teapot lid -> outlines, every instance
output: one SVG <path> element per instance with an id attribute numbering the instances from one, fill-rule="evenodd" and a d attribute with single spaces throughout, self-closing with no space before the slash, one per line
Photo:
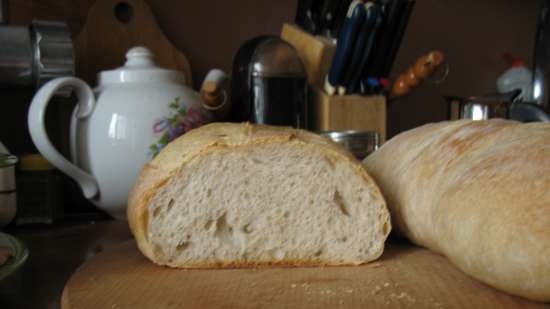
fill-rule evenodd
<path id="1" fill-rule="evenodd" d="M 181 73 L 177 71 L 164 69 L 156 66 L 153 60 L 154 55 L 150 50 L 145 47 L 140 46 L 129 49 L 126 55 L 126 61 L 125 65 L 116 69 L 112 70 L 103 71 L 99 73 L 99 85 L 110 83 L 146 82 L 170 82 L 185 83 L 185 76 Z"/>

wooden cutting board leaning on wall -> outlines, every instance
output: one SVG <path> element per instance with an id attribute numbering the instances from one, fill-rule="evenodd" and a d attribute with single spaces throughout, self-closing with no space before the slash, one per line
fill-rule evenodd
<path id="1" fill-rule="evenodd" d="M 85 80 L 91 85 L 97 85 L 96 77 L 98 72 L 117 68 L 125 64 L 125 53 L 133 46 L 144 46 L 150 49 L 155 56 L 154 60 L 158 66 L 163 68 L 182 71 L 185 77 L 187 85 L 192 85 L 192 78 L 190 65 L 185 55 L 178 50 L 165 36 L 157 24 L 151 10 L 144 0 L 97 0 L 90 8 L 84 25 L 81 31 L 75 38 L 76 75 Z"/>

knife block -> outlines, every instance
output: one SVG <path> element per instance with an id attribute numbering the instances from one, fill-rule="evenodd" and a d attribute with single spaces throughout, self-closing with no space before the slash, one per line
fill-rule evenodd
<path id="1" fill-rule="evenodd" d="M 283 26 L 281 34 L 281 38 L 291 44 L 297 51 L 304 65 L 307 75 L 309 85 L 319 87 L 323 87 L 324 82 L 324 78 L 328 73 L 336 47 L 335 44 L 328 39 L 323 37 L 314 36 L 304 31 L 297 25 L 285 23 Z"/>
<path id="2" fill-rule="evenodd" d="M 285 23 L 282 29 L 281 38 L 293 45 L 305 66 L 310 87 L 308 103 L 309 104 L 308 129 L 319 131 L 348 130 L 356 130 L 377 131 L 380 135 L 380 143 L 384 142 L 386 138 L 386 97 L 382 95 L 368 96 L 351 95 L 339 96 L 329 96 L 323 90 L 325 77 L 329 72 L 335 50 L 335 44 L 325 38 L 309 34 L 296 25 Z"/>
<path id="3" fill-rule="evenodd" d="M 386 97 L 382 95 L 368 96 L 353 95 L 337 96 L 330 96 L 318 88 L 312 86 L 309 93 L 309 119 L 310 129 L 317 131 L 351 130 L 372 131 L 377 131 L 380 136 L 381 145 L 386 139 Z"/>

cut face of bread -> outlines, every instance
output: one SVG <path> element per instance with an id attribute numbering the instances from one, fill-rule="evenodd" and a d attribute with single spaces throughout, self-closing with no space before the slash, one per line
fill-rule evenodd
<path id="1" fill-rule="evenodd" d="M 260 264 L 323 265 L 361 264 L 376 259 L 382 254 L 384 242 L 390 230 L 389 215 L 379 190 L 358 163 L 336 151 L 329 151 L 335 145 L 322 146 L 295 138 L 283 143 L 279 142 L 254 144 L 244 143 L 229 147 L 212 147 L 203 151 L 179 168 L 150 195 L 147 203 L 142 206 L 148 215 L 143 232 L 145 240 L 139 246 L 145 254 L 156 263 L 176 267 L 243 266 Z"/>

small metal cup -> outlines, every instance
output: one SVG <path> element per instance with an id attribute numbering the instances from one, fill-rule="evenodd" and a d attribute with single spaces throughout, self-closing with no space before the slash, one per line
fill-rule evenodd
<path id="1" fill-rule="evenodd" d="M 380 141 L 379 133 L 375 131 L 362 131 L 348 130 L 346 131 L 328 131 L 320 132 L 320 134 L 329 138 L 333 141 L 337 143 L 341 144 L 355 156 L 358 160 L 362 160 L 372 153 L 378 149 Z"/>

